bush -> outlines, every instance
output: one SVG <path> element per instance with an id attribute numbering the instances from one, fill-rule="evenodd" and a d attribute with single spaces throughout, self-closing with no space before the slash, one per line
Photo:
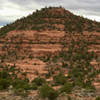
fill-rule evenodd
<path id="1" fill-rule="evenodd" d="M 84 84 L 84 88 L 87 90 L 91 90 L 95 91 L 95 86 L 91 84 L 91 81 L 90 83 L 86 83 Z"/>
<path id="2" fill-rule="evenodd" d="M 94 100 L 100 100 L 100 97 L 96 97 L 96 99 Z"/>
<path id="3" fill-rule="evenodd" d="M 65 84 L 64 84 L 60 90 L 60 93 L 66 92 L 67 93 L 71 93 L 71 92 L 73 88 L 73 86 L 71 84 L 67 83 Z"/>
<path id="4" fill-rule="evenodd" d="M 31 82 L 34 83 L 38 86 L 40 86 L 44 84 L 46 81 L 42 78 L 38 77 L 36 78 Z"/>
<path id="5" fill-rule="evenodd" d="M 10 85 L 10 80 L 4 79 L 0 79 L 0 90 L 2 90 L 7 89 Z"/>
<path id="6" fill-rule="evenodd" d="M 68 68 L 68 64 L 67 64 L 63 62 L 62 65 L 63 68 Z"/>
<path id="7" fill-rule="evenodd" d="M 29 90 L 31 88 L 29 84 L 27 84 L 29 83 L 23 80 L 17 79 L 15 79 L 12 84 L 15 89 L 20 89 Z"/>
<path id="8" fill-rule="evenodd" d="M 58 92 L 56 91 L 51 87 L 46 84 L 42 86 L 39 91 L 40 91 L 40 96 L 43 98 L 48 98 L 50 100 L 55 100 L 57 98 L 58 94 Z"/>
<path id="9" fill-rule="evenodd" d="M 68 100 L 72 100 L 70 96 L 67 97 Z"/>
<path id="10" fill-rule="evenodd" d="M 38 87 L 36 83 L 32 83 L 31 88 L 33 90 L 37 90 L 38 88 Z"/>
<path id="11" fill-rule="evenodd" d="M 66 76 L 65 78 L 64 74 L 61 73 L 59 74 L 58 75 L 54 77 L 54 81 L 56 85 L 62 85 L 66 83 Z"/>
<path id="12" fill-rule="evenodd" d="M 7 78 L 10 76 L 8 72 L 5 70 L 1 72 L 0 73 L 0 78 L 6 79 Z"/>
<path id="13" fill-rule="evenodd" d="M 14 92 L 15 94 L 23 97 L 27 97 L 29 94 L 29 92 L 24 90 L 25 89 L 19 88 L 21 89 L 15 89 Z"/>

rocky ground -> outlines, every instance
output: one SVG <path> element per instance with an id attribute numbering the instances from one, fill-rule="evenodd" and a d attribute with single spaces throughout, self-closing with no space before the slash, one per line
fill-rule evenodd
<path id="1" fill-rule="evenodd" d="M 96 96 L 97 98 L 100 94 L 100 93 L 99 93 L 92 91 L 86 91 L 85 89 L 81 89 L 76 87 L 71 94 L 69 94 L 63 93 L 58 96 L 60 97 L 57 97 L 57 100 L 96 100 Z M 38 95 L 38 91 L 29 91 L 30 93 L 27 97 L 24 93 L 24 95 L 19 94 L 21 95 L 16 95 L 14 91 L 15 90 L 9 89 L 5 91 L 0 91 L 0 100 L 49 100 L 47 98 L 45 99 L 40 98 L 39 93 Z"/>

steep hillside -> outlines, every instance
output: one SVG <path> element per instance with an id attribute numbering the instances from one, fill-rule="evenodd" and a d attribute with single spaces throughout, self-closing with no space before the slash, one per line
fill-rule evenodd
<path id="1" fill-rule="evenodd" d="M 1 84 L 0 90 L 4 88 L 5 89 L 6 88 L 7 89 L 11 84 L 16 91 L 14 92 L 18 94 L 25 93 L 27 93 L 25 91 L 30 90 L 35 90 L 36 95 L 38 90 L 39 91 L 43 98 L 48 98 L 51 100 L 55 99 L 56 97 L 64 92 L 68 94 L 66 98 L 68 97 L 68 95 L 73 97 L 74 98 L 83 98 L 83 100 L 95 100 L 96 97 L 100 95 L 100 23 L 78 16 L 75 15 L 61 7 L 51 7 L 47 8 L 43 8 L 40 10 L 38 10 L 31 15 L 28 16 L 18 20 L 11 24 L 7 25 L 0 29 L 0 72 L 0 86 Z M 46 92 L 49 88 L 51 92 Z M 40 89 L 39 89 L 42 85 L 44 86 Z M 24 81 L 22 81 L 18 79 L 22 79 Z M 61 100 L 60 97 L 57 100 Z M 9 84 L 5 86 L 5 84 Z M 52 95 L 53 93 L 53 97 L 52 99 Z M 46 95 L 44 94 L 49 93 Z M 30 83 L 27 82 L 29 81 Z M 21 91 L 19 90 L 22 89 Z"/>

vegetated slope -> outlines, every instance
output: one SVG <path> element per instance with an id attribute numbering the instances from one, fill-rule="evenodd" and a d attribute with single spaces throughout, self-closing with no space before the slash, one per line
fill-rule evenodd
<path id="1" fill-rule="evenodd" d="M 94 92 L 94 84 L 100 94 L 100 88 L 98 84 L 100 84 L 99 76 L 100 70 L 99 71 L 100 63 L 100 23 L 86 19 L 82 17 L 74 15 L 68 11 L 63 8 L 59 7 L 52 7 L 48 8 L 44 8 L 39 11 L 38 10 L 31 15 L 30 15 L 4 27 L 0 29 L 0 52 L 1 70 L 1 72 L 4 67 L 4 71 L 7 71 L 10 73 L 9 77 L 4 77 L 8 80 L 10 76 L 10 78 L 9 82 L 14 80 L 10 80 L 20 78 L 24 80 L 24 84 L 27 84 L 27 87 L 26 90 L 32 88 L 26 83 L 28 79 L 36 86 L 35 88 L 40 87 L 45 83 L 44 79 L 45 79 L 47 84 L 51 85 L 54 88 L 59 89 L 60 94 L 64 92 L 69 93 L 67 94 L 72 93 L 72 90 L 77 86 L 80 88 L 84 88 L 87 90 L 91 90 L 91 88 Z M 47 97 L 53 99 L 51 95 L 53 91 L 54 97 L 54 99 L 57 95 L 54 90 L 47 86 L 47 85 L 42 87 L 41 91 L 43 92 L 42 97 Z M 14 88 L 19 88 L 23 89 L 22 86 L 23 82 L 21 82 L 19 86 L 17 86 L 11 82 L 8 83 L 10 84 L 6 86 L 6 89 L 9 85 L 13 85 Z M 46 96 L 44 92 L 44 88 L 50 89 L 51 90 L 51 94 L 48 93 Z M 1 73 L 1 79 L 3 78 Z M 89 96 L 85 96 L 86 98 Z M 97 93 L 96 96 L 98 96 Z M 15 80 L 18 81 L 20 80 Z"/>
<path id="2" fill-rule="evenodd" d="M 28 56 L 30 51 L 30 54 L 33 54 L 32 52 L 34 52 L 34 56 L 35 55 L 40 53 L 40 55 L 47 54 L 48 54 L 48 52 L 54 53 L 61 50 L 61 44 L 63 44 L 65 38 L 68 44 L 70 41 L 70 34 L 76 34 L 72 36 L 76 38 L 77 38 L 83 34 L 86 38 L 85 39 L 90 41 L 91 42 L 94 44 L 91 47 L 90 45 L 91 49 L 99 53 L 99 46 L 98 48 L 100 38 L 99 34 L 100 28 L 100 23 L 96 22 L 97 21 L 92 21 L 88 19 L 78 16 L 75 15 L 61 7 L 50 7 L 48 8 L 43 8 L 39 11 L 33 12 L 33 14 L 18 20 L 13 23 L 6 26 L 0 29 L 0 40 L 1 44 L 3 41 L 4 45 L 3 49 L 4 48 L 7 46 L 8 49 L 9 47 L 9 50 L 13 48 L 17 53 L 18 55 L 20 53 L 24 55 L 25 54 L 24 51 L 28 52 L 26 54 Z M 96 46 L 95 50 L 92 47 L 95 47 Z M 29 47 L 31 49 L 28 49 L 28 45 Z M 21 53 L 20 51 L 16 49 L 20 49 Z M 96 43 L 93 43 L 95 40 Z M 17 44 L 17 46 L 14 45 Z M 94 45 L 95 44 L 97 45 L 94 46 Z M 67 35 L 69 36 L 66 36 Z M 34 44 L 36 45 L 33 45 Z"/>
<path id="3" fill-rule="evenodd" d="M 63 8 L 57 7 L 52 7 L 48 8 L 44 8 L 39 11 L 40 10 L 38 10 L 32 14 L 28 16 L 18 20 L 13 23 L 6 26 L 0 29 L 0 31 L 1 35 L 2 35 L 10 31 L 15 30 L 38 30 L 36 31 L 45 30 L 65 30 L 69 32 L 80 32 L 82 33 L 84 31 L 95 31 L 100 32 L 100 23 L 96 22 L 97 21 L 92 21 L 88 19 L 78 16 L 75 15 L 68 11 Z"/>

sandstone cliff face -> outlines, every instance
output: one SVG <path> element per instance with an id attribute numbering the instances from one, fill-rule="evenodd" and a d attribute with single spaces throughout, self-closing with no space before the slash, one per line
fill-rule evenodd
<path id="1" fill-rule="evenodd" d="M 64 43 L 66 43 L 65 51 L 66 50 L 68 50 L 72 39 L 77 40 L 75 41 L 80 40 L 83 38 L 84 38 L 84 40 L 89 42 L 88 48 L 89 46 L 89 52 L 94 51 L 100 58 L 100 34 L 97 32 L 92 32 L 90 33 L 85 31 L 83 34 L 79 34 L 75 33 L 72 35 L 63 31 L 58 31 L 54 30 L 50 31 L 43 31 L 39 32 L 37 31 L 33 31 L 27 30 L 29 31 L 13 31 L 9 32 L 6 36 L 0 39 L 0 54 L 1 56 L 5 56 L 4 63 L 9 65 L 13 65 L 15 64 L 25 72 L 25 71 L 31 73 L 27 76 L 33 79 L 31 75 L 30 77 L 31 74 L 35 77 L 38 75 L 34 75 L 34 72 L 37 71 L 41 74 L 45 73 L 47 72 L 45 68 L 46 64 L 47 63 L 42 60 L 38 58 L 44 57 L 48 57 L 49 56 L 53 57 L 54 55 L 58 55 L 61 51 L 63 48 Z M 94 60 L 92 63 L 92 64 L 96 65 L 97 64 Z M 100 59 L 99 57 L 98 59 Z"/>

